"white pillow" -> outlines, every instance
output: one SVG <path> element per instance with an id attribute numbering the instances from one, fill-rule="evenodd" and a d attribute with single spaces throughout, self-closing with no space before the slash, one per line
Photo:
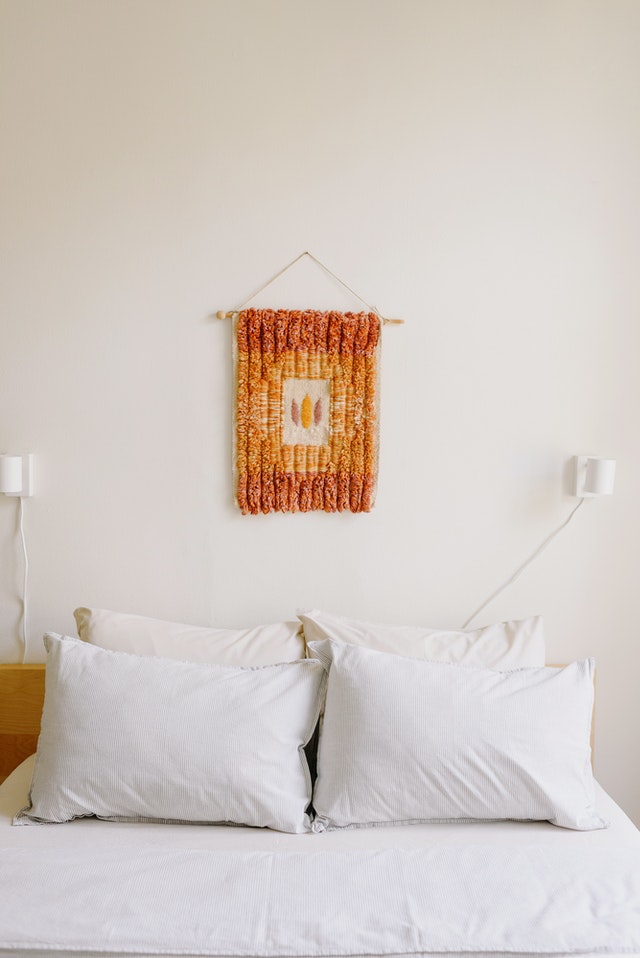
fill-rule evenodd
<path id="1" fill-rule="evenodd" d="M 307 660 L 255 668 L 240 668 L 189 663 L 104 650 L 69 637 L 47 634 L 46 688 L 42 724 L 28 805 L 17 814 L 14 824 L 61 822 L 92 815 L 114 821 L 158 821 L 243 824 L 293 832 L 309 831 L 308 809 L 311 797 L 311 779 L 303 748 L 314 731 L 327 674 L 321 663 Z"/>
<path id="2" fill-rule="evenodd" d="M 246 666 L 268 665 L 305 658 L 305 649 L 299 621 L 282 622 L 243 629 L 230 629 L 193 626 L 100 609 L 77 608 L 74 613 L 78 634 L 83 641 L 108 649 L 142 655 L 153 655 L 187 661 Z"/>
<path id="3" fill-rule="evenodd" d="M 414 660 L 345 644 L 325 642 L 332 659 L 320 735 L 313 803 L 317 818 L 314 831 L 353 826 L 441 821 L 516 819 L 547 820 L 556 825 L 582 830 L 606 827 L 607 823 L 594 810 L 589 738 L 593 700 L 593 660 L 577 662 L 560 669 L 546 668 L 501 671 Z"/>
<path id="4" fill-rule="evenodd" d="M 306 645 L 325 639 L 331 639 L 377 650 L 415 658 L 453 662 L 476 667 L 496 668 L 504 670 L 545 665 L 545 650 L 543 621 L 540 616 L 500 623 L 471 631 L 444 630 L 415 626 L 372 623 L 348 618 L 317 610 L 297 612 L 303 625 Z"/>

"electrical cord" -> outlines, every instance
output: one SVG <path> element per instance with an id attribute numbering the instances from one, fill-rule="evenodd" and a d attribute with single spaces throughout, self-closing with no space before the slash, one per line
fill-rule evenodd
<path id="1" fill-rule="evenodd" d="M 570 522 L 579 509 L 586 500 L 582 497 L 580 500 L 565 520 L 549 535 L 544 540 L 528 558 L 516 570 L 506 582 L 505 582 L 488 597 L 464 623 L 461 627 L 464 630 L 498 595 L 514 582 L 519 576 L 544 550 L 551 542 Z"/>
<path id="2" fill-rule="evenodd" d="M 22 610 L 22 629 L 23 651 L 22 663 L 25 664 L 27 652 L 27 597 L 28 575 L 29 566 L 27 548 L 24 527 L 24 500 L 21 495 L 19 498 L 19 527 L 23 551 L 24 563 L 23 597 Z"/>

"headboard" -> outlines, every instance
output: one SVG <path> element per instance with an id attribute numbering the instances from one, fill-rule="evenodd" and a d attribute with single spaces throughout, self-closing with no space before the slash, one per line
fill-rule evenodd
<path id="1" fill-rule="evenodd" d="M 44 697 L 45 681 L 45 664 L 0 664 L 0 782 L 4 780 L 24 759 L 35 752 L 38 738 Z"/>

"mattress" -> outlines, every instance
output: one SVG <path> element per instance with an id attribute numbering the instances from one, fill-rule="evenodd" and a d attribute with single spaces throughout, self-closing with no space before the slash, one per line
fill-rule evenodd
<path id="1" fill-rule="evenodd" d="M 0 955 L 39 958 L 52 952 L 81 956 L 171 955 L 258 958 L 425 956 L 553 956 L 640 955 L 640 833 L 603 789 L 596 784 L 597 811 L 611 822 L 609 829 L 576 832 L 539 822 L 494 822 L 361 828 L 298 835 L 243 827 L 102 822 L 93 817 L 59 825 L 12 827 L 11 818 L 26 802 L 34 759 L 28 759 L 0 787 Z"/>

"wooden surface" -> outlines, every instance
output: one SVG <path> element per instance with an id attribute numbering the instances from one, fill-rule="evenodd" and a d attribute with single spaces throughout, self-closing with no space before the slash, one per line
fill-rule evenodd
<path id="1" fill-rule="evenodd" d="M 45 664 L 0 664 L 0 783 L 25 758 L 35 752 L 38 738 L 44 696 L 45 678 Z"/>

